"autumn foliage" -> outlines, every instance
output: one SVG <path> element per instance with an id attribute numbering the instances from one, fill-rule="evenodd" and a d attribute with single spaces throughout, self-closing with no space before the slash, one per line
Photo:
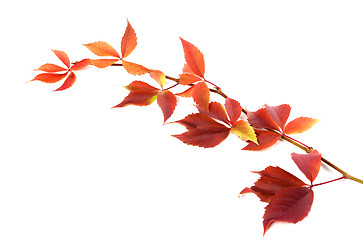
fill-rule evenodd
<path id="1" fill-rule="evenodd" d="M 177 99 L 192 98 L 195 104 L 196 112 L 189 113 L 184 118 L 171 123 L 183 125 L 187 131 L 172 136 L 186 144 L 206 148 L 213 148 L 222 142 L 231 134 L 238 136 L 244 143 L 243 150 L 258 151 L 271 147 L 280 140 L 293 144 L 303 152 L 299 153 L 291 153 L 291 159 L 306 178 L 302 180 L 285 170 L 277 166 L 268 166 L 264 170 L 253 172 L 260 176 L 253 186 L 245 188 L 240 192 L 240 196 L 250 193 L 254 194 L 263 202 L 267 204 L 263 218 L 264 235 L 273 222 L 283 222 L 296 223 L 302 220 L 308 215 L 314 200 L 314 190 L 316 186 L 342 179 L 349 179 L 362 183 L 360 179 L 354 178 L 328 161 L 316 150 L 294 139 L 289 135 L 302 133 L 314 126 L 319 120 L 308 117 L 301 117 L 289 120 L 291 108 L 287 103 L 276 106 L 265 105 L 254 111 L 246 111 L 238 101 L 228 96 L 216 85 L 205 79 L 205 63 L 203 54 L 197 47 L 180 37 L 185 59 L 185 64 L 177 78 L 166 76 L 161 70 L 157 70 L 132 62 L 125 60 L 137 46 L 137 39 L 135 31 L 127 20 L 127 26 L 121 41 L 121 49 L 116 49 L 107 43 L 102 41 L 84 44 L 96 57 L 85 59 L 72 63 L 65 52 L 57 50 L 52 50 L 63 65 L 47 63 L 35 70 L 43 72 L 34 77 L 31 81 L 40 81 L 46 83 L 57 83 L 64 79 L 63 84 L 54 91 L 63 91 L 73 86 L 76 81 L 76 72 L 90 66 L 94 66 L 101 69 L 113 66 L 121 66 L 131 75 L 149 75 L 151 83 L 135 80 L 124 87 L 129 93 L 112 108 L 122 108 L 130 105 L 147 106 L 156 101 L 161 110 L 165 124 L 172 115 L 178 103 Z M 318 175 L 322 164 L 332 167 L 342 174 L 342 178 L 334 179 L 323 183 L 313 184 Z M 218 94 L 225 98 L 223 102 L 210 101 L 210 94 Z M 175 82 L 171 87 L 165 88 L 166 81 Z M 176 86 L 184 87 L 183 91 L 174 92 Z"/>

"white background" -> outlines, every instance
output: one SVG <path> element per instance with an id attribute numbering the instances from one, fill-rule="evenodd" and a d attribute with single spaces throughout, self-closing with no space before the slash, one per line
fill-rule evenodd
<path id="1" fill-rule="evenodd" d="M 47 62 L 61 64 L 49 49 L 65 50 L 73 61 L 95 56 L 81 44 L 104 40 L 118 49 L 128 18 L 138 35 L 138 46 L 128 59 L 175 77 L 181 72 L 184 60 L 179 36 L 195 44 L 204 54 L 206 65 L 206 78 L 221 87 L 227 95 L 238 100 L 247 109 L 254 110 L 264 104 L 275 105 L 287 103 L 292 107 L 291 117 L 308 116 L 322 120 L 309 131 L 295 137 L 317 149 L 328 159 L 354 176 L 363 178 L 362 136 L 363 22 L 363 5 L 361 1 L 177 1 L 104 1 L 10 1 L 0 9 L 1 32 L 0 45 L 1 60 L 0 101 L 0 239 L 53 239 L 81 240 L 102 239 L 263 239 L 262 218 L 265 204 L 252 194 L 239 199 L 238 194 L 244 187 L 251 186 L 258 177 L 249 171 L 261 170 L 270 165 L 278 165 L 306 181 L 290 158 L 290 153 L 299 150 L 285 143 L 265 152 L 246 152 L 240 150 L 245 144 L 233 135 L 214 149 L 204 149 L 185 145 L 170 135 L 183 132 L 184 128 L 172 124 L 162 125 L 162 113 L 155 103 L 149 107 L 128 107 L 121 109 L 110 109 L 128 94 L 122 87 L 137 79 L 145 79 L 128 75 L 122 68 L 110 68 L 102 70 L 91 68 L 77 73 L 77 80 L 73 87 L 63 92 L 52 92 L 62 84 L 26 83 L 38 74 L 32 70 Z M 297 224 L 275 224 L 265 235 L 264 239 L 361 239 L 361 227 L 363 186 L 347 180 L 316 187 L 314 204 L 308 217 Z M 190 102 L 180 103 L 170 121 L 176 121 L 194 110 Z M 340 177 L 338 173 L 324 169 L 315 182 L 321 182 Z M 224 101 L 217 96 L 213 96 L 213 100 Z"/>

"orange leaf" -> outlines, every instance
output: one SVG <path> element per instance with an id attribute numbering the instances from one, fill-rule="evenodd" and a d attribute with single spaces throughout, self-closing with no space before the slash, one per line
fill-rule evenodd
<path id="1" fill-rule="evenodd" d="M 70 61 L 68 55 L 63 51 L 56 50 L 52 50 L 55 55 L 66 65 L 69 70 L 70 67 Z"/>
<path id="2" fill-rule="evenodd" d="M 182 73 L 184 74 L 180 74 L 179 81 L 180 84 L 183 85 L 187 85 L 192 84 L 196 82 L 203 81 L 203 79 L 195 75 L 186 73 Z"/>
<path id="3" fill-rule="evenodd" d="M 296 223 L 304 219 L 308 214 L 311 208 L 313 201 L 314 197 L 314 193 L 310 188 L 302 187 L 296 187 L 292 188 L 287 188 L 279 192 L 274 196 L 266 207 L 265 213 L 263 217 L 264 235 L 274 221 L 279 221 L 292 223 Z"/>
<path id="4" fill-rule="evenodd" d="M 321 164 L 321 155 L 317 150 L 313 150 L 313 151 L 307 154 L 302 154 L 292 153 L 292 156 L 291 154 L 293 160 L 299 168 L 310 181 L 313 182 L 317 176 L 319 172 Z"/>
<path id="5" fill-rule="evenodd" d="M 39 70 L 51 73 L 54 72 L 64 71 L 68 70 L 64 68 L 54 64 L 50 64 L 48 63 L 43 65 L 37 69 L 35 70 Z"/>
<path id="6" fill-rule="evenodd" d="M 158 92 L 157 97 L 157 102 L 161 109 L 163 113 L 164 117 L 164 124 L 167 120 L 173 113 L 177 104 L 177 100 L 174 94 L 167 90 L 163 91 Z"/>
<path id="7" fill-rule="evenodd" d="M 70 73 L 63 84 L 61 84 L 63 85 L 54 91 L 61 91 L 66 89 L 72 86 L 76 80 L 76 75 L 71 71 Z"/>
<path id="8" fill-rule="evenodd" d="M 94 66 L 98 67 L 99 68 L 105 68 L 110 66 L 120 60 L 118 59 L 93 59 L 89 61 L 91 62 L 90 63 Z"/>
<path id="9" fill-rule="evenodd" d="M 206 115 L 201 113 L 196 113 L 186 116 L 184 119 L 176 121 L 176 123 L 178 123 L 184 126 L 189 130 L 191 130 L 199 127 L 215 125 L 220 125 L 219 123 Z"/>
<path id="10" fill-rule="evenodd" d="M 125 31 L 124 35 L 121 42 L 121 52 L 122 58 L 124 58 L 128 56 L 135 48 L 137 44 L 137 39 L 136 34 L 134 30 L 130 24 L 128 20 L 127 22 L 127 27 Z"/>
<path id="11" fill-rule="evenodd" d="M 314 125 L 319 121 L 318 119 L 314 119 L 306 117 L 302 117 L 295 119 L 290 122 L 285 126 L 284 133 L 287 134 L 295 134 L 304 132 L 311 128 Z"/>
<path id="12" fill-rule="evenodd" d="M 80 70 L 90 65 L 91 63 L 92 62 L 88 59 L 84 59 L 82 60 L 77 62 L 69 69 L 72 70 Z"/>
<path id="13" fill-rule="evenodd" d="M 158 70 L 153 70 L 149 73 L 150 75 L 150 77 L 157 81 L 157 82 L 161 87 L 162 89 L 164 85 L 166 80 L 166 77 L 164 73 Z"/>
<path id="14" fill-rule="evenodd" d="M 148 69 L 141 65 L 135 63 L 129 62 L 122 60 L 122 64 L 127 72 L 133 75 L 141 75 L 152 72 Z"/>
<path id="15" fill-rule="evenodd" d="M 119 54 L 112 46 L 107 43 L 102 41 L 86 44 L 83 45 L 85 46 L 92 52 L 98 56 L 109 56 L 113 57 L 120 58 L 120 56 Z"/>
<path id="16" fill-rule="evenodd" d="M 38 80 L 45 83 L 53 83 L 57 82 L 61 80 L 65 77 L 66 77 L 68 73 L 59 74 L 51 73 L 40 73 L 42 74 L 38 74 L 33 80 L 30 81 Z"/>
<path id="17" fill-rule="evenodd" d="M 191 87 L 180 93 L 175 94 L 176 96 L 185 97 L 192 97 L 192 93 L 195 86 L 191 86 Z"/>
<path id="18" fill-rule="evenodd" d="M 204 82 L 199 82 L 201 83 L 197 83 L 194 87 L 192 94 L 193 99 L 196 104 L 203 109 L 208 112 L 209 110 L 208 106 L 209 106 L 210 91 L 206 83 Z"/>
<path id="19" fill-rule="evenodd" d="M 159 89 L 155 88 L 144 82 L 140 81 L 135 81 L 133 82 L 124 88 L 128 89 L 130 91 L 129 95 L 125 97 L 125 99 L 119 104 L 115 106 L 114 107 L 114 108 L 119 107 L 123 107 L 129 105 L 145 106 L 149 105 L 156 100 Z"/>
<path id="20" fill-rule="evenodd" d="M 180 38 L 182 42 L 184 53 L 185 59 L 187 63 L 190 68 L 194 73 L 202 78 L 204 78 L 205 68 L 204 58 L 202 53 L 201 53 L 199 49 L 189 42 L 185 41 L 184 39 Z"/>

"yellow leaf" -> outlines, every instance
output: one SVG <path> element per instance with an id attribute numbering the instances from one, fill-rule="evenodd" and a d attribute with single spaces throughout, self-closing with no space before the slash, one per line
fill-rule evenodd
<path id="1" fill-rule="evenodd" d="M 253 128 L 250 126 L 248 122 L 242 120 L 238 120 L 240 121 L 235 122 L 232 127 L 230 132 L 236 135 L 244 141 L 251 141 L 257 144 L 258 144 L 257 137 Z"/>

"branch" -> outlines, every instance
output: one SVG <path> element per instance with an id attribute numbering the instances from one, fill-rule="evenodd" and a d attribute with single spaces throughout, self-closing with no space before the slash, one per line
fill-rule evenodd
<path id="1" fill-rule="evenodd" d="M 274 130 L 265 129 L 267 130 L 281 135 L 281 139 L 282 139 L 291 144 L 301 149 L 307 153 L 310 153 L 313 149 L 313 148 L 294 139 L 284 134 L 282 134 Z M 323 157 L 321 157 L 321 161 L 338 172 L 342 174 L 344 179 L 349 179 L 356 182 L 363 184 L 363 180 L 360 179 L 352 176 L 334 164 Z M 206 81 L 214 86 L 214 88 L 208 89 L 212 92 L 218 94 L 224 98 L 228 98 L 228 97 L 221 89 L 221 88 L 214 84 L 208 81 Z M 169 76 L 166 75 L 166 79 L 173 81 L 177 83 L 176 85 L 173 85 L 173 87 L 177 85 L 179 83 L 179 79 Z M 119 63 L 115 63 L 110 66 L 123 66 L 123 65 Z M 246 109 L 242 108 L 242 111 L 246 116 L 248 111 Z M 196 84 L 189 84 L 189 86 L 193 86 Z"/>

